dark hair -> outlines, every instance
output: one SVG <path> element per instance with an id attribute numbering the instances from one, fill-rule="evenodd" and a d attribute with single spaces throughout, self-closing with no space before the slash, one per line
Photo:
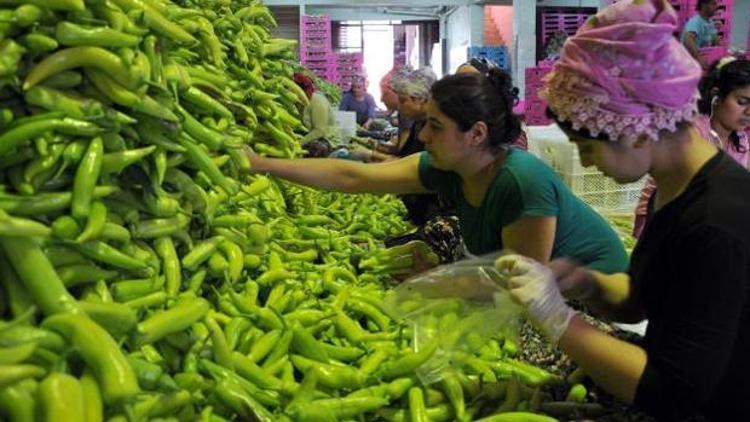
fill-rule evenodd
<path id="1" fill-rule="evenodd" d="M 696 4 L 696 10 L 699 11 L 701 10 L 703 6 L 709 3 L 714 0 L 698 0 L 698 2 Z"/>
<path id="2" fill-rule="evenodd" d="M 517 103 L 519 90 L 513 86 L 510 75 L 499 68 L 491 68 L 486 76 L 482 74 L 456 74 L 448 76 L 434 83 L 431 89 L 432 98 L 437 104 L 440 111 L 456 122 L 460 130 L 464 132 L 469 130 L 474 124 L 480 121 L 484 122 L 488 128 L 488 141 L 490 148 L 494 150 L 516 141 L 521 132 L 521 123 L 519 117 L 513 114 L 513 107 Z"/>
<path id="3" fill-rule="evenodd" d="M 711 115 L 713 97 L 717 95 L 719 99 L 724 100 L 732 91 L 745 87 L 750 86 L 750 61 L 742 59 L 737 59 L 721 66 L 719 61 L 713 63 L 707 75 L 701 79 L 699 86 L 701 97 L 698 104 L 700 114 Z M 731 133 L 730 138 L 733 148 L 739 152 L 745 152 L 739 142 L 739 138 L 736 133 Z"/>

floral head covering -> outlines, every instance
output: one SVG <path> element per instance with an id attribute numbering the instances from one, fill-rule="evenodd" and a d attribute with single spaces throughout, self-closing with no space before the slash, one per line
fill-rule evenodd
<path id="1" fill-rule="evenodd" d="M 585 128 L 594 136 L 604 133 L 612 140 L 644 135 L 656 140 L 661 129 L 675 131 L 678 123 L 692 120 L 697 113 L 696 103 L 699 97 L 697 88 L 701 75 L 701 67 L 673 35 L 678 21 L 676 12 L 666 0 L 621 0 L 592 17 L 575 35 L 566 41 L 559 60 L 546 78 L 542 95 L 547 99 L 549 107 L 560 121 L 569 121 L 576 130 Z"/>

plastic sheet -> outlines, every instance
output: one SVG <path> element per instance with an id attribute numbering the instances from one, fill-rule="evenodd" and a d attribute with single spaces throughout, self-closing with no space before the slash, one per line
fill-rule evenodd
<path id="1" fill-rule="evenodd" d="M 417 369 L 417 375 L 425 385 L 440 381 L 443 373 L 451 367 L 455 352 L 473 352 L 491 338 L 502 338 L 517 339 L 523 310 L 511 297 L 505 286 L 506 277 L 494 267 L 494 261 L 503 253 L 497 253 L 438 267 L 407 280 L 389 292 L 384 299 L 384 309 L 397 319 L 402 319 L 412 325 L 415 351 L 439 345 L 430 359 Z"/>

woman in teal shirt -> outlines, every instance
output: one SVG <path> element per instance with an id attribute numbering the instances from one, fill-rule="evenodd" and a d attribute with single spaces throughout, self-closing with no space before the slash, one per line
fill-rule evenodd
<path id="1" fill-rule="evenodd" d="M 472 254 L 481 254 L 505 248 L 544 262 L 556 257 L 567 257 L 606 273 L 621 271 L 627 269 L 627 256 L 618 236 L 599 215 L 572 194 L 552 169 L 532 155 L 509 146 L 521 132 L 520 120 L 512 113 L 517 94 L 508 74 L 499 69 L 493 69 L 487 76 L 480 74 L 465 74 L 448 76 L 433 85 L 427 111 L 428 120 L 420 135 L 426 151 L 397 160 L 375 164 L 356 163 L 342 160 L 315 159 L 287 160 L 261 157 L 251 151 L 247 151 L 254 172 L 273 174 L 295 182 L 324 189 L 353 193 L 387 193 L 398 194 L 440 192 L 457 207 L 462 232 L 469 250 Z"/>

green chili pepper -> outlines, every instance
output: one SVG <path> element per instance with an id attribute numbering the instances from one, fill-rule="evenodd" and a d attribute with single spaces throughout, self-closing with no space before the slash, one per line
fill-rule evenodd
<path id="1" fill-rule="evenodd" d="M 71 22 L 63 21 L 57 24 L 55 38 L 62 44 L 68 46 L 88 46 L 112 48 L 125 47 L 136 47 L 140 41 L 140 37 L 124 33 L 114 29 L 106 27 L 85 27 Z"/>
<path id="2" fill-rule="evenodd" d="M 97 381 L 90 370 L 85 370 L 80 379 L 80 384 L 82 389 L 84 406 L 84 414 L 86 422 L 102 422 L 104 415 L 104 406 L 102 401 L 101 392 Z"/>
<path id="3" fill-rule="evenodd" d="M 147 264 L 137 259 L 131 257 L 125 254 L 103 242 L 97 241 L 89 241 L 84 243 L 71 246 L 83 255 L 95 260 L 108 264 L 115 267 L 137 272 L 143 272 L 149 268 Z"/>
<path id="4" fill-rule="evenodd" d="M 75 300 L 68 292 L 44 253 L 32 239 L 24 237 L 4 238 L 0 236 L 0 244 L 4 248 L 6 255 L 20 278 L 42 311 L 47 315 L 59 312 L 66 312 L 81 313 L 80 308 Z"/>
<path id="5" fill-rule="evenodd" d="M 138 320 L 136 312 L 131 308 L 118 303 L 105 303 L 79 302 L 82 309 L 91 319 L 100 325 L 113 335 L 120 336 L 128 334 L 136 325 Z"/>
<path id="6" fill-rule="evenodd" d="M 247 379 L 262 388 L 266 388 L 276 391 L 282 390 L 283 386 L 281 380 L 270 375 L 267 371 L 256 365 L 253 361 L 242 354 L 235 351 L 232 355 L 232 360 L 234 367 L 239 375 Z"/>
<path id="7" fill-rule="evenodd" d="M 118 81 L 128 87 L 135 88 L 135 83 L 134 79 L 120 58 L 115 54 L 101 47 L 73 47 L 58 51 L 47 57 L 34 67 L 25 80 L 23 88 L 27 90 L 55 74 L 78 67 L 97 68 L 110 75 Z"/>
<path id="8" fill-rule="evenodd" d="M 330 359 L 327 352 L 318 342 L 299 322 L 295 322 L 292 326 L 293 338 L 292 347 L 295 352 L 305 357 L 325 363 Z"/>
<path id="9" fill-rule="evenodd" d="M 72 202 L 71 207 L 71 214 L 74 218 L 83 219 L 89 215 L 93 193 L 100 173 L 103 150 L 103 146 L 101 137 L 97 137 L 92 139 L 78 167 L 74 181 Z"/>
<path id="10" fill-rule="evenodd" d="M 215 252 L 219 245 L 224 239 L 222 236 L 215 236 L 198 244 L 186 255 L 182 259 L 182 266 L 191 271 L 196 269 L 202 263 L 209 259 L 211 255 Z"/>
<path id="11" fill-rule="evenodd" d="M 156 146 L 149 146 L 149 147 L 104 154 L 102 158 L 101 174 L 117 174 L 127 167 L 140 161 L 145 157 L 152 153 L 156 150 Z"/>
<path id="12" fill-rule="evenodd" d="M 393 361 L 387 362 L 376 371 L 375 375 L 384 379 L 390 379 L 408 374 L 412 372 L 429 359 L 437 349 L 439 342 L 436 340 L 428 344 L 420 351 L 407 354 Z"/>
<path id="13" fill-rule="evenodd" d="M 186 149 L 186 153 L 192 163 L 208 176 L 210 180 L 230 194 L 235 194 L 237 191 L 236 183 L 231 179 L 226 178 L 220 170 L 211 160 L 207 153 L 197 144 L 188 139 L 183 134 L 179 139 L 180 144 Z"/>
<path id="14" fill-rule="evenodd" d="M 138 344 L 148 344 L 156 341 L 171 333 L 182 331 L 205 316 L 209 310 L 210 304 L 205 300 L 201 298 L 184 300 L 167 310 L 156 313 L 144 321 L 138 323 L 137 332 L 135 339 Z"/>
<path id="15" fill-rule="evenodd" d="M 107 208 L 101 201 L 94 201 L 91 205 L 85 228 L 76 239 L 76 242 L 82 243 L 92 239 L 96 239 L 101 236 L 106 223 L 107 213 Z"/>
<path id="16" fill-rule="evenodd" d="M 326 364 L 308 359 L 298 355 L 292 355 L 291 359 L 295 367 L 303 371 L 315 371 L 320 384 L 330 388 L 339 389 L 355 389 L 360 387 L 365 381 L 357 369 L 347 366 L 337 366 L 330 364 Z"/>
<path id="17" fill-rule="evenodd" d="M 43 118 L 38 120 L 29 120 L 12 127 L 0 136 L 0 156 L 5 154 L 27 141 L 49 131 L 58 131 L 63 133 L 72 135 L 89 136 L 94 135 L 100 131 L 98 127 L 87 122 L 68 118 Z"/>
<path id="18" fill-rule="evenodd" d="M 184 130 L 192 137 L 207 147 L 212 151 L 216 151 L 221 149 L 224 143 L 224 139 L 221 134 L 205 126 L 184 109 L 180 107 L 178 111 L 183 120 L 182 122 Z"/>
<path id="19" fill-rule="evenodd" d="M 70 375 L 56 372 L 49 375 L 39 384 L 38 392 L 38 396 L 44 421 L 64 420 L 68 421 L 85 422 L 84 401 L 84 397 L 81 385 L 78 379 Z"/>
<path id="20" fill-rule="evenodd" d="M 198 88 L 192 87 L 181 93 L 185 100 L 198 107 L 204 112 L 216 114 L 231 120 L 234 120 L 234 115 L 221 103 Z"/>
<path id="21" fill-rule="evenodd" d="M 130 399 L 140 392 L 135 375 L 118 345 L 103 328 L 85 316 L 66 313 L 53 315 L 44 320 L 42 327 L 50 328 L 60 333 L 70 341 L 77 349 L 82 358 L 93 372 L 100 385 L 105 403 L 110 404 Z"/>
<path id="22" fill-rule="evenodd" d="M 133 238 L 144 239 L 150 239 L 172 235 L 188 226 L 190 222 L 190 218 L 182 214 L 178 214 L 174 217 L 170 218 L 160 218 L 140 221 L 135 224 L 132 229 Z"/>
<path id="23" fill-rule="evenodd" d="M 113 3 L 128 13 L 135 10 L 143 13 L 144 21 L 150 28 L 164 36 L 178 42 L 186 44 L 194 44 L 198 42 L 191 34 L 187 32 L 178 25 L 167 18 L 149 3 L 139 0 L 112 0 Z"/>
<path id="24" fill-rule="evenodd" d="M 115 271 L 104 270 L 93 265 L 87 264 L 72 264 L 57 268 L 56 270 L 60 279 L 66 287 L 71 287 L 83 284 L 94 283 L 100 280 L 109 280 L 116 277 L 120 274 Z"/>
<path id="25" fill-rule="evenodd" d="M 14 422 L 35 422 L 35 395 L 37 384 L 34 380 L 25 380 L 4 388 L 0 390 L 0 412 Z"/>
<path id="26" fill-rule="evenodd" d="M 29 219 L 12 217 L 0 209 L 0 236 L 11 237 L 17 237 L 21 236 L 26 237 L 40 236 L 44 237 L 52 235 L 52 229 L 51 229 L 45 225 Z"/>

